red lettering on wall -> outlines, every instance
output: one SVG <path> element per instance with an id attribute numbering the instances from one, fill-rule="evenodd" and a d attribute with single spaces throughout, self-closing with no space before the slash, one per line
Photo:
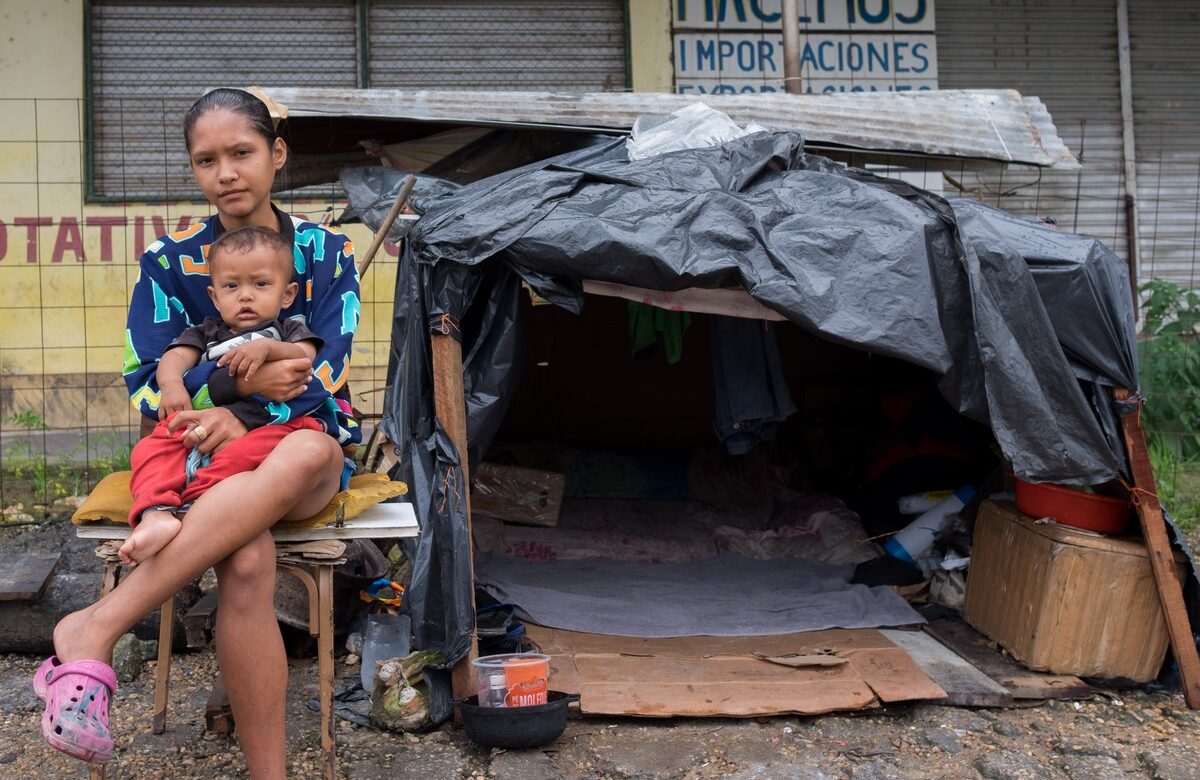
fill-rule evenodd
<path id="1" fill-rule="evenodd" d="M 192 217 L 188 216 L 182 216 L 178 219 L 177 226 L 174 231 L 168 231 L 166 222 L 166 218 L 155 215 L 152 220 L 156 237 L 162 237 L 168 235 L 169 232 L 178 232 L 183 230 L 192 224 Z"/>
<path id="2" fill-rule="evenodd" d="M 113 262 L 112 228 L 125 225 L 126 221 L 124 217 L 112 216 L 107 217 L 101 216 L 88 216 L 85 221 L 86 227 L 100 227 L 100 262 Z"/>
<path id="3" fill-rule="evenodd" d="M 7 228 L 3 220 L 0 218 L 0 261 L 3 260 L 7 253 Z"/>
<path id="4" fill-rule="evenodd" d="M 20 227 L 26 227 L 27 234 L 26 263 L 36 264 L 38 260 L 38 228 L 53 225 L 53 217 L 18 217 L 13 220 L 14 225 Z"/>
<path id="5" fill-rule="evenodd" d="M 86 262 L 86 257 L 81 234 L 78 219 L 74 217 L 63 217 L 60 223 L 51 257 L 51 263 L 61 263 L 65 254 L 68 250 L 74 253 L 76 262 Z"/>

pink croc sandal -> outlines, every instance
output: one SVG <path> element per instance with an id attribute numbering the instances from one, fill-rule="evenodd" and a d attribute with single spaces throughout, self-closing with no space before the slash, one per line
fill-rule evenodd
<path id="1" fill-rule="evenodd" d="M 84 660 L 63 664 L 53 655 L 43 663 L 35 675 L 33 683 L 35 692 L 46 704 L 41 723 L 43 736 L 51 746 L 79 760 L 96 763 L 106 763 L 111 759 L 114 745 L 109 726 L 108 706 L 110 697 L 117 687 L 115 673 L 109 665 L 96 660 Z"/>

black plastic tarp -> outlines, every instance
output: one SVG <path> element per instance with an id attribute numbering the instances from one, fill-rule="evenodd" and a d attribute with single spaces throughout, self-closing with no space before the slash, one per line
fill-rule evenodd
<path id="1" fill-rule="evenodd" d="M 383 428 L 402 456 L 396 477 L 408 481 L 422 529 L 409 598 L 417 646 L 441 648 L 452 661 L 466 653 L 472 621 L 466 563 L 469 556 L 458 454 L 435 420 L 431 383 L 429 330 L 453 332 L 462 342 L 471 459 L 475 462 L 497 429 L 514 386 L 521 342 L 520 282 L 527 282 L 540 296 L 576 313 L 584 306 L 583 279 L 656 289 L 739 287 L 798 326 L 833 341 L 908 361 L 938 373 L 942 393 L 962 414 L 989 425 L 1018 475 L 1032 480 L 1091 485 L 1114 478 L 1124 469 L 1124 451 L 1109 397 L 1111 385 L 1137 389 L 1134 319 L 1125 265 L 1099 241 L 1069 234 L 966 200 L 949 201 L 909 185 L 805 154 L 798 134 L 758 132 L 718 147 L 680 151 L 630 163 L 621 138 L 459 187 L 423 179 L 414 201 L 422 215 L 405 241 L 397 280 L 392 359 Z M 374 168 L 342 177 L 356 211 L 372 228 L 380 225 L 401 176 Z"/>

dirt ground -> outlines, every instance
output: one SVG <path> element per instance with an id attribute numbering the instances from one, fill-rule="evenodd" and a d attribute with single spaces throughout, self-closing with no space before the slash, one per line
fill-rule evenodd
<path id="1" fill-rule="evenodd" d="M 922 704 L 858 713 L 799 718 L 650 720 L 574 717 L 557 743 L 541 749 L 505 752 L 480 750 L 452 725 L 421 736 L 385 733 L 337 721 L 339 774 L 347 780 L 440 780 L 444 778 L 492 778 L 506 780 L 631 778 L 855 780 L 906 780 L 946 778 L 1113 780 L 1117 778 L 1200 779 L 1200 712 L 1189 711 L 1178 693 L 1109 690 L 1086 702 L 1050 702 L 1008 709 L 968 709 Z M 168 730 L 157 737 L 150 732 L 154 661 L 145 663 L 140 677 L 117 691 L 112 710 L 118 751 L 107 775 L 111 778 L 247 778 L 237 741 L 204 731 L 203 708 L 216 672 L 213 652 L 177 655 L 172 667 Z M 41 659 L 33 656 L 0 655 L 0 779 L 87 777 L 86 767 L 44 745 L 39 732 L 41 705 L 32 692 L 30 678 Z M 295 661 L 290 674 L 288 742 L 290 778 L 319 778 L 318 714 L 311 709 L 317 692 L 315 661 Z M 46 543 L 43 533 L 4 534 L 4 546 L 12 551 Z M 90 548 L 67 536 L 60 549 L 84 568 Z M 356 676 L 359 668 L 338 664 L 339 676 Z M 1200 545 L 1200 530 L 1189 535 L 1194 550 Z"/>
<path id="2" fill-rule="evenodd" d="M 680 778 L 912 780 L 919 778 L 989 778 L 993 780 L 1153 778 L 1159 780 L 1200 778 L 1200 713 L 1187 710 L 1180 695 L 1125 691 L 1082 702 L 1061 702 L 1009 709 L 968 709 L 923 705 L 803 718 L 645 720 L 601 718 L 572 718 L 565 734 L 551 747 L 522 751 L 490 752 L 476 748 L 452 725 L 422 736 L 389 734 L 339 721 L 337 734 L 340 775 L 348 780 L 440 780 L 444 778 L 494 778 L 504 780 L 631 778 Z M 109 771 L 109 778 L 247 778 L 236 741 L 204 731 L 203 709 L 216 668 L 212 651 L 178 656 L 172 666 L 168 731 L 157 737 L 150 732 L 154 662 L 147 662 L 139 679 L 119 688 L 112 710 L 118 750 Z M 0 777 L 38 779 L 88 776 L 84 766 L 44 745 L 39 734 L 40 705 L 28 682 L 40 658 L 11 655 L 0 658 Z M 306 704 L 316 696 L 315 662 L 296 662 L 290 675 L 288 745 L 291 778 L 319 778 L 318 717 Z M 339 666 L 339 674 L 357 674 L 357 667 Z"/>

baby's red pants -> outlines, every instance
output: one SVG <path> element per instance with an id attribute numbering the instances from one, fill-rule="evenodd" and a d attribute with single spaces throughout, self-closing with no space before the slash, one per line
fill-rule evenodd
<path id="1" fill-rule="evenodd" d="M 185 468 L 189 450 L 181 441 L 186 425 L 173 433 L 167 429 L 173 415 L 157 425 L 152 433 L 138 442 L 131 455 L 133 507 L 129 516 L 130 525 L 137 525 L 143 512 L 156 506 L 178 507 L 192 502 L 214 485 L 231 475 L 256 469 L 286 435 L 304 429 L 323 431 L 322 427 L 314 418 L 305 416 L 285 423 L 265 425 L 250 431 L 213 454 L 211 464 L 197 470 L 195 479 L 185 486 L 186 476 Z"/>

